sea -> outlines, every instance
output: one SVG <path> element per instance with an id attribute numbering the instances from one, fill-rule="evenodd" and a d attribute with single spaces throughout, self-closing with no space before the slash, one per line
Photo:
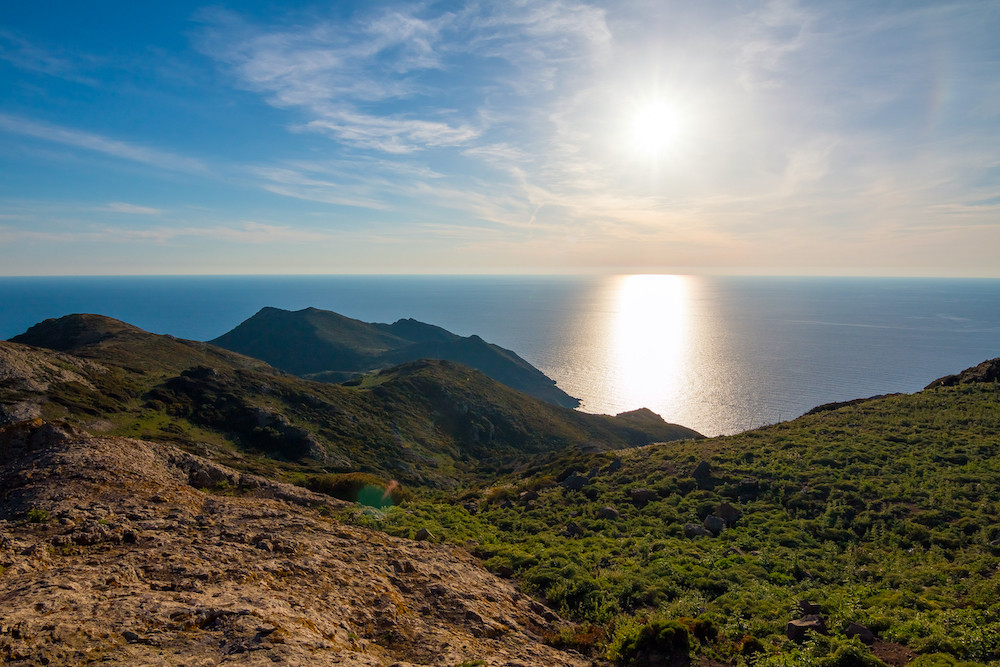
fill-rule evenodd
<path id="1" fill-rule="evenodd" d="M 888 393 L 918 391 L 934 379 L 1000 356 L 1000 280 L 977 279 L 712 277 L 677 275 L 536 276 L 321 276 L 79 277 L 0 277 L 0 339 L 15 336 L 41 320 L 82 312 L 99 313 L 131 323 L 147 331 L 204 341 L 221 335 L 266 306 L 295 310 L 308 307 L 327 309 L 367 322 L 390 322 L 407 317 L 438 325 L 462 335 L 475 335 L 514 351 L 554 379 L 561 388 L 582 400 L 580 411 L 613 414 L 644 407 L 706 435 L 730 434 L 797 417 L 817 405 Z"/>

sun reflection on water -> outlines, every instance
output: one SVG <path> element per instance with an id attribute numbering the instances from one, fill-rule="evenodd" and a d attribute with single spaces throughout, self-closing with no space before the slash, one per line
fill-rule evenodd
<path id="1" fill-rule="evenodd" d="M 612 348 L 609 352 L 609 380 L 618 403 L 624 411 L 650 405 L 650 397 L 656 397 L 658 406 L 678 406 L 691 355 L 692 333 L 692 278 L 688 276 L 668 275 L 628 275 L 618 277 L 613 314 L 610 320 Z M 669 420 L 671 415 L 662 414 Z"/>

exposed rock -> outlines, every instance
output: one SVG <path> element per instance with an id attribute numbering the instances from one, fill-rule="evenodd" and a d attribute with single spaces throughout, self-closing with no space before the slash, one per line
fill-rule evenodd
<path id="1" fill-rule="evenodd" d="M 726 526 L 726 522 L 718 516 L 710 515 L 704 521 L 703 525 L 713 536 L 717 536 L 725 530 Z"/>
<path id="2" fill-rule="evenodd" d="M 960 384 L 1000 382 L 1000 358 L 994 358 L 967 369 L 958 374 L 946 376 L 938 379 L 929 384 L 926 389 L 945 386 L 955 386 Z"/>
<path id="3" fill-rule="evenodd" d="M 426 528 L 421 528 L 414 534 L 414 540 L 419 541 L 428 541 L 433 539 L 433 534 Z"/>
<path id="4" fill-rule="evenodd" d="M 583 487 L 589 483 L 589 479 L 585 476 L 575 471 L 563 480 L 560 484 L 563 488 L 570 490 L 577 491 L 581 490 Z"/>
<path id="5" fill-rule="evenodd" d="M 648 489 L 641 488 L 630 490 L 628 493 L 630 501 L 637 507 L 645 507 L 648 503 L 659 499 L 659 495 L 654 491 Z"/>
<path id="6" fill-rule="evenodd" d="M 821 613 L 821 605 L 818 603 L 806 600 L 800 600 L 798 604 L 801 614 L 806 615 L 817 615 Z"/>
<path id="7" fill-rule="evenodd" d="M 539 496 L 538 491 L 531 490 L 527 490 L 519 493 L 519 500 L 522 502 L 528 502 L 538 500 Z"/>
<path id="8" fill-rule="evenodd" d="M 737 522 L 741 515 L 741 511 L 729 503 L 723 502 L 714 510 L 714 515 L 722 519 L 727 526 L 732 526 Z"/>
<path id="9" fill-rule="evenodd" d="M 615 458 L 605 466 L 601 471 L 605 474 L 612 474 L 622 469 L 623 463 L 621 458 Z"/>
<path id="10" fill-rule="evenodd" d="M 820 634 L 827 634 L 827 629 L 824 620 L 819 615 L 811 614 L 796 620 L 789 621 L 786 627 L 786 635 L 789 640 L 796 641 L 800 641 L 804 640 L 809 632 L 814 632 Z"/>
<path id="11" fill-rule="evenodd" d="M 712 473 L 712 468 L 710 462 L 703 460 L 696 465 L 691 474 L 692 477 L 700 481 L 708 479 Z"/>
<path id="12" fill-rule="evenodd" d="M 601 519 L 616 520 L 620 518 L 620 512 L 615 508 L 610 506 L 606 506 L 598 510 L 597 517 Z"/>
<path id="13" fill-rule="evenodd" d="M 844 634 L 848 637 L 856 637 L 863 643 L 867 645 L 873 644 L 875 640 L 874 634 L 870 628 L 852 621 L 846 629 Z"/>
<path id="14" fill-rule="evenodd" d="M 576 537 L 582 537 L 585 533 L 584 529 L 575 522 L 569 522 L 566 527 L 562 534 L 563 536 L 571 538 Z"/>
<path id="15" fill-rule="evenodd" d="M 702 537 L 712 537 L 712 533 L 703 526 L 696 524 L 689 523 L 684 525 L 683 530 L 685 537 L 689 538 Z"/>
<path id="16" fill-rule="evenodd" d="M 329 520 L 311 506 L 340 502 L 321 495 L 226 469 L 166 445 L 122 438 L 90 438 L 50 429 L 46 436 L 38 425 L 23 428 L 20 434 L 0 429 L 0 560 L 5 569 L 0 585 L 4 606 L 0 640 L 0 662 L 13 665 L 102 663 L 136 665 L 240 663 L 363 666 L 421 664 L 456 665 L 489 657 L 489 665 L 511 664 L 584 667 L 590 661 L 540 643 L 539 636 L 557 631 L 558 616 L 516 590 L 512 584 L 485 571 L 473 557 L 457 547 L 400 539 Z M 238 479 L 240 495 L 215 495 L 193 487 L 191 480 Z M 44 509 L 50 518 L 38 524 L 18 520 L 30 508 Z"/>

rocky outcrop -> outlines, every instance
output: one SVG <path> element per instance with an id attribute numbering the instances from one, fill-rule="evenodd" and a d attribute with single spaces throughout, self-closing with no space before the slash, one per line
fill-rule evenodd
<path id="1" fill-rule="evenodd" d="M 85 662 L 138 665 L 231 663 L 249 665 L 281 664 L 326 665 L 457 664 L 483 660 L 488 665 L 586 665 L 580 656 L 543 645 L 538 638 L 561 622 L 553 613 L 482 568 L 474 558 L 457 547 L 400 539 L 328 519 L 329 510 L 347 506 L 326 496 L 226 468 L 167 445 L 122 438 L 93 438 L 37 422 L 0 429 L 0 487 L 3 497 L 0 519 L 0 598 L 4 614 L 0 626 L 0 660 L 10 664 L 77 664 Z"/>
<path id="2" fill-rule="evenodd" d="M 54 383 L 73 383 L 87 389 L 94 389 L 87 375 L 105 373 L 106 369 L 98 364 L 66 354 L 56 353 L 41 356 L 31 347 L 8 342 L 0 341 L 0 386 L 4 390 L 0 400 L 0 424 L 33 419 L 41 416 L 45 394 Z"/>
<path id="3" fill-rule="evenodd" d="M 974 367 L 965 370 L 958 374 L 946 376 L 938 379 L 929 384 L 925 389 L 947 386 L 954 386 L 962 384 L 979 383 L 991 383 L 1000 382 L 1000 357 L 983 362 Z"/>

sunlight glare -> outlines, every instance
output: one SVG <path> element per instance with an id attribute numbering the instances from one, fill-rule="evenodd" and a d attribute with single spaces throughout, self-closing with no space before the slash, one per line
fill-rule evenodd
<path id="1" fill-rule="evenodd" d="M 668 150 L 674 146 L 678 140 L 682 127 L 681 117 L 676 107 L 664 101 L 654 101 L 643 104 L 634 111 L 630 121 L 629 130 L 631 145 L 636 152 L 650 157 L 655 157 Z"/>
<path id="2" fill-rule="evenodd" d="M 651 397 L 658 397 L 663 403 L 672 404 L 678 395 L 690 344 L 690 277 L 675 275 L 630 275 L 620 277 L 617 298 L 617 311 L 614 321 L 614 345 L 617 377 L 614 382 L 621 401 L 632 409 L 649 405 Z"/>

